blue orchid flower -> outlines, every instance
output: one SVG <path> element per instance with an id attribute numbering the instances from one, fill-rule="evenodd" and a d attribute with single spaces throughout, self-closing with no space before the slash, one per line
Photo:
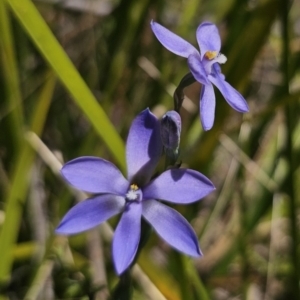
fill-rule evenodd
<path id="1" fill-rule="evenodd" d="M 208 130 L 211 129 L 214 123 L 215 113 L 215 107 L 216 103 L 213 85 L 215 85 L 220 91 L 225 99 L 232 108 L 239 112 L 245 113 L 249 111 L 248 104 L 242 95 L 227 82 L 225 81 L 225 77 L 221 72 L 220 64 L 225 63 L 227 59 L 224 55 L 220 53 L 221 45 L 221 39 L 217 28 L 214 24 L 207 22 L 200 24 L 196 33 L 197 40 L 200 48 L 201 53 L 192 45 L 177 35 L 173 33 L 161 25 L 151 20 L 151 27 L 153 32 L 162 45 L 170 51 L 180 56 L 187 58 L 188 65 L 192 74 L 197 81 L 202 84 L 200 99 L 200 118 L 204 130 Z"/>
<path id="2" fill-rule="evenodd" d="M 143 217 L 165 241 L 178 250 L 191 256 L 197 256 L 201 255 L 196 234 L 188 222 L 175 210 L 161 203 L 160 200 L 173 203 L 188 204 L 199 200 L 215 189 L 211 181 L 199 172 L 188 169 L 172 169 L 164 172 L 154 179 L 151 178 L 162 152 L 162 145 L 160 133 L 160 122 L 147 108 L 137 116 L 132 123 L 126 145 L 127 180 L 115 165 L 106 160 L 96 157 L 80 157 L 70 161 L 64 165 L 61 171 L 63 178 L 70 184 L 79 189 L 96 195 L 79 203 L 70 209 L 64 217 L 57 228 L 56 233 L 66 235 L 75 234 L 91 229 L 115 215 L 122 212 L 121 218 L 115 232 L 112 245 L 112 251 L 115 268 L 118 274 L 123 273 L 133 261 L 138 248 L 141 232 L 141 218 Z"/>

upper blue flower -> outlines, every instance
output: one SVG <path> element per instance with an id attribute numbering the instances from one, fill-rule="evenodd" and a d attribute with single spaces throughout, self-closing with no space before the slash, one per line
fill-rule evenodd
<path id="1" fill-rule="evenodd" d="M 115 165 L 103 159 L 95 157 L 80 157 L 69 162 L 64 165 L 61 172 L 66 181 L 75 187 L 90 193 L 95 193 L 95 196 L 79 203 L 69 210 L 55 231 L 60 234 L 75 234 L 93 228 L 118 213 L 124 212 L 115 231 L 112 246 L 113 259 L 117 273 L 120 274 L 128 268 L 134 259 L 140 241 L 141 225 L 141 217 L 143 216 L 163 239 L 176 249 L 192 256 L 201 256 L 197 238 L 191 226 L 180 214 L 173 209 L 156 200 L 162 200 L 174 203 L 189 203 L 199 200 L 214 190 L 213 184 L 204 176 L 200 173 L 189 169 L 174 169 L 166 171 L 154 179 L 150 180 L 162 152 L 159 123 L 157 119 L 147 108 L 135 118 L 131 126 L 126 146 L 127 172 L 126 180 Z"/>
<path id="2" fill-rule="evenodd" d="M 248 112 L 249 110 L 248 105 L 242 95 L 227 82 L 225 80 L 225 76 L 221 73 L 220 64 L 225 63 L 227 59 L 224 55 L 220 53 L 221 41 L 217 27 L 211 23 L 205 22 L 199 25 L 196 34 L 197 39 L 201 52 L 200 52 L 191 44 L 154 21 L 151 21 L 152 30 L 162 45 L 170 51 L 180 56 L 187 58 L 190 70 L 195 79 L 202 84 L 202 88 L 200 98 L 200 116 L 202 125 L 204 130 L 208 130 L 212 128 L 214 122 L 215 110 L 215 96 L 212 83 L 219 89 L 225 99 L 231 107 L 240 112 Z"/>

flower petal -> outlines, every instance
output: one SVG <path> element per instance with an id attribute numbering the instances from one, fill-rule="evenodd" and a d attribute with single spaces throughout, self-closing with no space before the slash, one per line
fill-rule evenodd
<path id="1" fill-rule="evenodd" d="M 116 229 L 113 240 L 112 248 L 113 258 L 115 266 L 116 271 L 119 275 L 125 271 L 130 265 L 134 259 L 135 255 L 137 251 L 140 239 L 141 223 L 141 218 L 142 208 L 141 203 L 133 202 L 127 206 Z"/>
<path id="2" fill-rule="evenodd" d="M 202 84 L 209 84 L 209 83 L 205 69 L 201 61 L 200 55 L 199 52 L 195 52 L 188 57 L 188 65 L 192 74 L 196 80 Z"/>
<path id="3" fill-rule="evenodd" d="M 134 120 L 131 126 L 127 140 L 126 148 L 127 166 L 128 179 L 130 182 L 141 186 L 148 181 L 149 181 L 158 162 L 162 152 L 162 144 L 160 136 L 160 124 L 156 117 L 151 113 L 149 109 L 146 109 L 139 114 Z"/>
<path id="4" fill-rule="evenodd" d="M 128 182 L 123 176 L 116 166 L 108 161 L 97 157 L 86 156 L 77 158 L 66 163 L 61 170 L 61 172 L 66 181 L 75 187 L 81 190 L 92 193 L 109 193 L 123 195 L 125 194 L 129 186 Z"/>
<path id="5" fill-rule="evenodd" d="M 56 234 L 62 234 L 66 235 L 75 234 L 88 230 L 94 227 L 107 220 L 111 217 L 122 211 L 124 207 L 125 203 L 124 197 L 108 194 L 106 194 L 87 199 L 77 204 L 69 210 L 60 223 L 56 230 Z"/>
<path id="6" fill-rule="evenodd" d="M 215 113 L 215 108 L 216 104 L 215 97 L 214 89 L 212 84 L 207 84 L 209 85 L 203 85 L 202 87 L 200 99 L 200 116 L 202 125 L 204 130 L 206 131 L 211 129 L 214 123 Z"/>
<path id="7" fill-rule="evenodd" d="M 143 210 L 143 215 L 148 222 L 152 225 L 155 230 L 165 241 L 178 250 L 188 255 L 196 257 L 202 255 L 202 254 L 199 248 L 198 241 L 197 237 L 193 229 L 190 225 L 185 218 L 184 218 L 175 210 L 162 204 L 155 200 L 147 200 L 142 202 Z"/>
<path id="8" fill-rule="evenodd" d="M 225 99 L 232 108 L 239 112 L 240 112 L 244 113 L 249 111 L 249 108 L 247 103 L 243 96 L 227 82 L 221 77 L 221 75 L 215 73 L 214 75 L 209 75 L 208 77 L 211 82 L 219 89 Z"/>
<path id="9" fill-rule="evenodd" d="M 200 24 L 198 28 L 197 29 L 196 35 L 199 46 L 200 47 L 201 59 L 202 60 L 204 56 L 207 51 L 216 51 L 219 53 L 221 46 L 221 41 L 218 29 L 214 24 L 207 22 L 203 22 L 205 23 Z"/>
<path id="10" fill-rule="evenodd" d="M 222 74 L 220 65 L 218 63 L 214 63 L 212 67 L 213 71 L 213 73 L 217 73 L 217 75 L 221 77 L 221 79 L 225 80 L 225 76 L 226 75 Z"/>
<path id="11" fill-rule="evenodd" d="M 188 42 L 183 39 L 177 35 L 173 33 L 161 25 L 157 23 L 152 20 L 150 24 L 153 32 L 162 45 L 170 51 L 180 56 L 187 58 L 190 54 L 194 52 L 198 52 L 197 49 Z"/>
<path id="12" fill-rule="evenodd" d="M 143 190 L 143 199 L 156 199 L 168 201 L 174 203 L 180 203 L 185 204 L 194 202 L 204 197 L 214 190 L 215 188 L 211 181 L 199 172 L 189 169 L 172 169 L 166 171 L 149 183 Z"/>

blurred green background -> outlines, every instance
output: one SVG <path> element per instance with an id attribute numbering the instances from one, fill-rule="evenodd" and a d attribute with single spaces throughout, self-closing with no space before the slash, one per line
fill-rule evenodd
<path id="1" fill-rule="evenodd" d="M 54 236 L 54 229 L 66 211 L 86 196 L 68 187 L 60 178 L 59 170 L 63 162 L 82 155 L 96 155 L 111 160 L 125 172 L 124 144 L 131 121 L 142 110 L 148 107 L 159 117 L 173 107 L 173 92 L 183 76 L 189 71 L 185 60 L 167 51 L 152 34 L 149 24 L 152 18 L 196 46 L 195 32 L 202 20 L 217 23 L 223 42 L 222 51 L 229 59 L 222 69 L 228 81 L 244 95 L 250 107 L 250 112 L 243 115 L 232 110 L 217 91 L 216 122 L 212 130 L 204 133 L 200 125 L 198 108 L 200 84 L 195 83 L 185 89 L 186 98 L 181 113 L 183 125 L 180 153 L 182 164 L 203 173 L 215 183 L 216 191 L 201 201 L 188 206 L 175 206 L 191 223 L 196 231 L 204 257 L 197 259 L 191 259 L 173 250 L 153 233 L 132 272 L 133 288 L 133 299 L 170 300 L 247 299 L 251 300 L 288 299 L 300 299 L 299 237 L 300 143 L 299 101 L 300 95 L 300 1 L 276 0 L 117 0 L 0 0 L 0 272 L 1 299 L 107 299 L 118 280 L 113 269 L 110 251 L 112 232 L 118 218 L 87 233 L 68 238 Z"/>

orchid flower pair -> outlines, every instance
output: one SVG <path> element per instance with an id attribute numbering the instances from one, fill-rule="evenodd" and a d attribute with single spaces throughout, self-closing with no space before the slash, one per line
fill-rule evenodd
<path id="1" fill-rule="evenodd" d="M 57 233 L 67 235 L 79 233 L 95 227 L 118 213 L 123 213 L 115 231 L 112 246 L 112 254 L 116 272 L 120 275 L 132 264 L 137 252 L 141 236 L 141 219 L 143 218 L 152 226 L 159 236 L 176 249 L 190 256 L 198 256 L 202 254 L 199 248 L 197 236 L 188 222 L 175 210 L 160 201 L 179 204 L 188 204 L 199 200 L 214 190 L 214 186 L 209 179 L 200 173 L 190 169 L 176 168 L 167 170 L 155 178 L 151 178 L 164 148 L 166 155 L 171 155 L 176 162 L 179 147 L 181 124 L 180 115 L 176 112 L 169 112 L 160 122 L 147 108 L 135 118 L 130 129 L 126 145 L 127 177 L 126 179 L 115 165 L 101 158 L 93 157 L 80 157 L 65 164 L 61 171 L 62 175 L 67 182 L 77 188 L 95 195 L 71 208 L 64 217 L 56 230 Z M 195 79 L 202 84 L 200 100 L 201 121 L 205 131 L 212 128 L 214 122 L 215 108 L 215 97 L 213 84 L 219 89 L 228 103 L 236 110 L 240 112 L 248 112 L 248 105 L 241 94 L 226 82 L 219 65 L 226 62 L 226 57 L 220 53 L 221 40 L 216 26 L 207 22 L 203 23 L 198 27 L 196 35 L 201 52 L 189 43 L 152 20 L 151 26 L 154 33 L 158 39 L 167 49 L 176 54 L 187 58 L 190 70 Z"/>
<path id="2" fill-rule="evenodd" d="M 192 74 L 197 81 L 202 84 L 200 99 L 200 118 L 204 130 L 210 130 L 214 124 L 216 100 L 213 85 L 215 85 L 220 91 L 230 106 L 237 111 L 244 113 L 249 111 L 248 105 L 243 96 L 227 82 L 225 81 L 225 77 L 221 72 L 220 64 L 225 63 L 227 59 L 224 55 L 220 53 L 221 41 L 219 33 L 217 28 L 214 24 L 207 22 L 200 24 L 196 33 L 197 41 L 200 48 L 200 52 L 191 44 L 156 22 L 152 21 L 151 26 L 153 32 L 162 45 L 170 51 L 180 56 L 187 58 L 189 68 Z"/>
<path id="3" fill-rule="evenodd" d="M 214 187 L 210 180 L 200 173 L 190 169 L 173 169 L 167 170 L 153 180 L 151 177 L 162 153 L 162 145 L 160 133 L 160 122 L 147 108 L 135 118 L 130 129 L 126 145 L 127 180 L 115 165 L 103 159 L 95 157 L 82 157 L 72 160 L 64 165 L 61 172 L 66 182 L 79 189 L 96 195 L 79 203 L 68 211 L 57 228 L 55 233 L 67 235 L 79 233 L 91 229 L 115 215 L 122 212 L 121 218 L 115 232 L 112 245 L 112 251 L 115 268 L 118 274 L 122 274 L 132 263 L 137 252 L 141 235 L 141 218 L 143 217 L 165 241 L 178 250 L 191 256 L 197 256 L 201 255 L 196 234 L 188 222 L 175 210 L 160 202 L 160 200 L 172 203 L 188 204 L 197 201 L 213 191 Z"/>

